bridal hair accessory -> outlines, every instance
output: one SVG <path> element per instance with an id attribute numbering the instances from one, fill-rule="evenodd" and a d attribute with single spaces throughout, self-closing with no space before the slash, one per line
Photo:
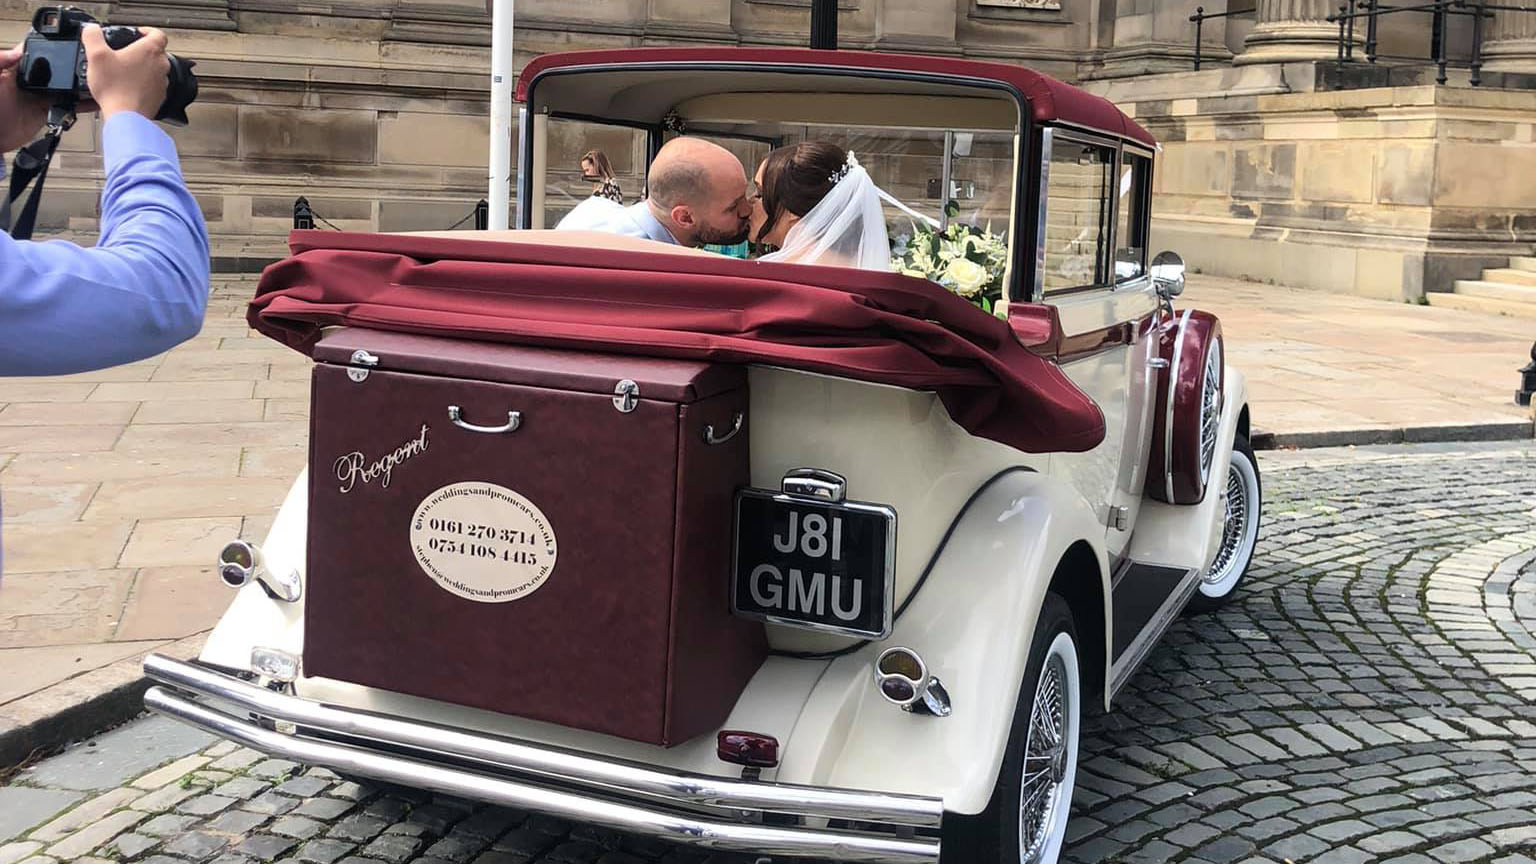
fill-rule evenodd
<path id="1" fill-rule="evenodd" d="M 835 173 L 829 177 L 829 181 L 834 187 L 848 176 L 853 169 L 860 166 L 853 151 L 849 149 L 844 165 Z"/>

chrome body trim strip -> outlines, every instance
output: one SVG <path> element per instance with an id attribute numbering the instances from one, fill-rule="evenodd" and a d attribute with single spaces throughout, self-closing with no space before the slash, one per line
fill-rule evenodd
<path id="1" fill-rule="evenodd" d="M 1177 378 L 1181 369 L 1181 357 L 1187 326 L 1193 310 L 1186 310 L 1180 318 L 1169 372 L 1166 393 L 1166 407 L 1164 443 L 1165 494 L 1167 503 L 1175 503 L 1172 479 L 1172 451 L 1174 436 L 1173 426 L 1175 401 L 1175 391 L 1178 383 Z"/>
<path id="2" fill-rule="evenodd" d="M 842 861 L 932 864 L 940 859 L 938 839 L 913 838 L 714 820 L 613 801 L 455 767 L 339 743 L 269 730 L 255 723 L 204 706 L 161 687 L 151 687 L 144 696 L 147 708 L 266 753 L 354 774 L 511 807 L 712 850 L 829 858 Z"/>
<path id="3" fill-rule="evenodd" d="M 433 764 L 437 755 L 483 764 L 488 772 L 514 772 L 532 788 L 568 789 L 576 786 L 598 795 L 639 799 L 650 806 L 768 812 L 811 817 L 855 820 L 900 828 L 937 828 L 943 820 L 943 802 L 936 798 L 747 781 L 681 773 L 405 719 L 325 705 L 267 689 L 223 673 L 153 653 L 144 662 L 145 675 L 156 681 L 273 720 L 349 740 L 344 745 L 303 735 L 261 739 L 265 744 L 301 742 L 307 746 L 334 747 L 383 760 L 395 759 L 393 747 L 417 751 L 404 761 L 473 777 L 481 776 L 452 762 Z M 165 692 L 152 708 L 230 738 L 229 722 L 238 725 L 241 735 L 266 732 L 255 720 L 221 720 L 196 712 L 209 710 Z M 349 764 L 342 769 L 412 785 L 410 774 L 381 776 Z M 793 853 L 845 860 L 885 860 L 878 857 L 839 858 L 835 850 L 820 849 Z M 899 857 L 891 860 L 937 860 L 937 839 L 933 840 L 932 857 Z M 477 780 L 455 794 L 476 796 Z M 390 752 L 368 750 L 369 741 L 391 746 Z M 645 831 L 643 826 L 615 825 L 622 830 Z M 541 811 L 537 802 L 516 805 Z"/>

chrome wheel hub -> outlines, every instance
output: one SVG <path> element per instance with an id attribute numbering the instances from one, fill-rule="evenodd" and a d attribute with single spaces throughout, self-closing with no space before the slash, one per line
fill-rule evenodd
<path id="1" fill-rule="evenodd" d="M 1020 800 L 1020 862 L 1037 862 L 1048 843 L 1059 809 L 1069 805 L 1062 797 L 1070 759 L 1068 747 L 1072 694 L 1068 688 L 1066 666 L 1058 655 L 1050 653 L 1041 672 L 1032 708 L 1025 750 Z"/>

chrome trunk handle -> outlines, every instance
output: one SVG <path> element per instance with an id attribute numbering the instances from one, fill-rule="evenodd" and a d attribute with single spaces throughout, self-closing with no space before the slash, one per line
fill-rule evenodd
<path id="1" fill-rule="evenodd" d="M 455 426 L 472 432 L 490 434 L 508 433 L 516 431 L 520 427 L 521 419 L 521 413 L 517 411 L 508 411 L 508 422 L 501 426 L 495 427 L 472 424 L 462 419 L 462 411 L 460 406 L 448 406 L 448 418 Z"/>
<path id="2" fill-rule="evenodd" d="M 706 425 L 703 432 L 703 438 L 707 445 L 717 445 L 725 443 L 731 440 L 741 431 L 744 421 L 744 412 L 736 412 L 732 427 L 726 434 L 716 437 L 714 425 Z"/>

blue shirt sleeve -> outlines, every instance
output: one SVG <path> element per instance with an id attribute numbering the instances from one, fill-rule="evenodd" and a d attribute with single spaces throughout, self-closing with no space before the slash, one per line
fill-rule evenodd
<path id="1" fill-rule="evenodd" d="M 95 248 L 85 248 L 63 241 L 17 241 L 0 233 L 0 376 L 66 374 L 136 361 L 158 354 L 194 336 L 201 328 L 209 292 L 209 240 L 199 206 L 184 184 L 174 143 L 154 122 L 128 111 L 107 119 L 102 132 L 106 179 L 101 205 L 101 234 Z"/>

